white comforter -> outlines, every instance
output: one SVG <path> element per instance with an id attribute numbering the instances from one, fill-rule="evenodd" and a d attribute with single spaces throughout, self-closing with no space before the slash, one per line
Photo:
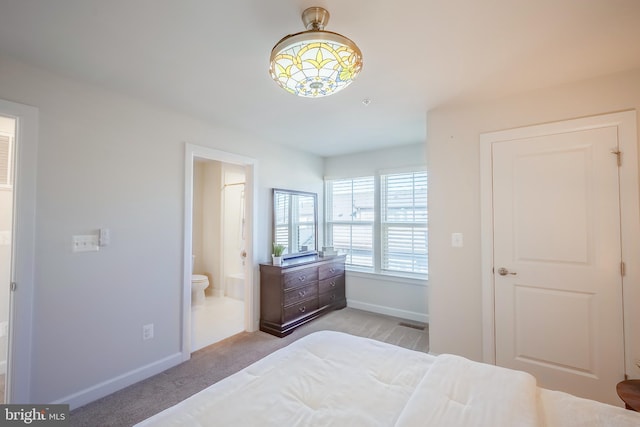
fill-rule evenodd
<path id="1" fill-rule="evenodd" d="M 435 426 L 452 427 L 475 426 L 622 426 L 640 426 L 640 414 L 608 405 L 538 388 L 533 377 L 525 373 L 474 362 L 452 355 L 433 356 L 368 339 L 336 332 L 324 331 L 309 335 L 274 353 L 182 402 L 144 421 L 136 426 L 359 426 Z"/>

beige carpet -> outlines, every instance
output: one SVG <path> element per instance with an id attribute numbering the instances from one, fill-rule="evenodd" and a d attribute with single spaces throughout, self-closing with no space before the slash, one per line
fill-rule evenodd
<path id="1" fill-rule="evenodd" d="M 328 314 L 305 325 L 283 339 L 262 332 L 242 333 L 193 353 L 190 360 L 155 376 L 94 402 L 72 411 L 70 418 L 71 425 L 81 427 L 106 426 L 113 427 L 133 425 L 166 408 L 171 406 L 214 383 L 240 370 L 270 353 L 310 333 L 321 330 L 335 330 L 382 341 L 419 351 L 427 352 L 429 347 L 428 325 L 349 308 L 345 308 Z"/>

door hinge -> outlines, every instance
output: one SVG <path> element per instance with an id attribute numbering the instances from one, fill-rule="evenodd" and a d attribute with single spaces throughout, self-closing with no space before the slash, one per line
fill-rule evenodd
<path id="1" fill-rule="evenodd" d="M 15 291 L 17 287 L 17 283 L 15 282 L 11 282 L 10 285 L 10 291 Z"/>
<path id="2" fill-rule="evenodd" d="M 620 265 L 620 272 L 622 277 L 624 277 L 626 272 L 625 262 L 621 262 Z"/>
<path id="3" fill-rule="evenodd" d="M 621 158 L 622 152 L 618 149 L 614 149 L 616 150 L 611 150 L 611 154 L 615 154 L 617 158 L 617 165 L 620 167 L 622 164 L 622 156 Z"/>

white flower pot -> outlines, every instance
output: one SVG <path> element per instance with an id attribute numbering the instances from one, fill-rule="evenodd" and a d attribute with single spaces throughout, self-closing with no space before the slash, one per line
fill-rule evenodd
<path id="1" fill-rule="evenodd" d="M 282 258 L 280 255 L 279 257 L 272 255 L 273 265 L 279 266 L 282 265 Z"/>

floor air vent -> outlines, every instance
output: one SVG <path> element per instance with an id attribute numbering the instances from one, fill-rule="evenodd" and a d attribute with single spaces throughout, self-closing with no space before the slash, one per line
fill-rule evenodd
<path id="1" fill-rule="evenodd" d="M 425 330 L 425 325 L 407 323 L 405 322 L 400 322 L 399 325 L 402 326 L 411 328 L 423 331 Z"/>

